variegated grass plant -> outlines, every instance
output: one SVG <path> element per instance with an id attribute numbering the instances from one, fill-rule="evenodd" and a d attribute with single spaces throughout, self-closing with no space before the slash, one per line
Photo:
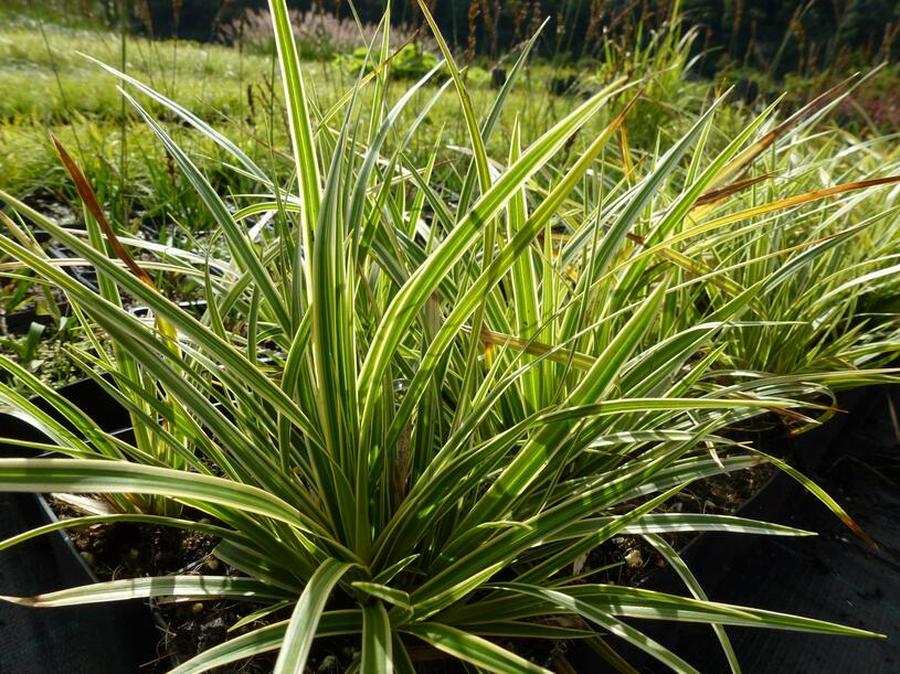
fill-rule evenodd
<path id="1" fill-rule="evenodd" d="M 871 190 L 854 191 L 839 200 L 820 201 L 820 196 L 842 190 L 842 185 L 873 183 L 900 174 L 900 159 L 893 138 L 863 140 L 833 132 L 812 150 L 804 151 L 802 137 L 788 143 L 761 169 L 771 175 L 770 184 L 746 194 L 742 208 L 752 208 L 798 184 L 816 198 L 804 204 L 793 195 L 796 206 L 758 216 L 708 239 L 708 265 L 718 270 L 721 277 L 744 288 L 761 282 L 760 319 L 768 322 L 731 335 L 730 367 L 784 374 L 802 373 L 830 378 L 829 386 L 840 388 L 854 382 L 853 371 L 890 365 L 900 349 L 900 315 L 879 309 L 884 299 L 897 295 L 900 261 L 900 186 L 886 184 Z M 682 250 L 689 256 L 702 256 L 698 241 Z M 790 165 L 802 151 L 808 159 L 801 165 Z"/>
<path id="2" fill-rule="evenodd" d="M 660 233 L 663 210 L 646 212 L 628 235 L 632 248 L 625 251 L 609 273 L 620 301 L 641 289 L 650 276 L 671 279 L 667 302 L 672 308 L 673 323 L 657 322 L 658 339 L 703 321 L 708 312 L 753 287 L 758 293 L 738 322 L 721 335 L 722 357 L 715 366 L 718 374 L 804 376 L 806 383 L 823 382 L 830 390 L 862 385 L 870 374 L 879 379 L 897 373 L 887 368 L 900 348 L 900 316 L 890 310 L 890 298 L 896 295 L 900 244 L 898 209 L 900 164 L 892 136 L 863 141 L 834 127 L 815 132 L 813 127 L 864 81 L 844 82 L 781 123 L 770 117 L 772 106 L 762 114 L 761 136 L 717 176 L 683 221 Z M 600 176 L 600 181 L 573 195 L 560 215 L 559 248 L 565 261 L 574 261 L 587 244 L 589 231 L 579 225 L 586 212 L 604 219 L 621 207 L 641 174 L 658 159 L 624 147 L 633 156 Z M 659 192 L 675 196 L 697 177 L 701 157 L 715 152 L 717 130 L 711 122 L 687 166 L 669 175 Z"/>
<path id="3" fill-rule="evenodd" d="M 526 49 L 491 109 L 477 115 L 449 50 L 434 30 L 446 61 L 392 104 L 385 99 L 389 62 L 367 75 L 331 110 L 317 110 L 306 90 L 283 0 L 270 2 L 296 166 L 295 178 L 283 186 L 204 120 L 108 66 L 127 88 L 162 104 L 231 154 L 236 170 L 258 181 L 259 192 L 225 200 L 132 94 L 125 94 L 193 185 L 217 223 L 226 252 L 215 255 L 172 249 L 116 235 L 92 197 L 91 185 L 60 145 L 60 153 L 85 203 L 85 231 L 63 228 L 5 192 L 0 194 L 22 220 L 4 219 L 13 236 L 0 237 L 0 249 L 65 294 L 94 345 L 71 356 L 133 415 L 134 443 L 99 431 L 84 413 L 12 362 L 2 363 L 59 413 L 56 419 L 4 387 L 1 396 L 49 437 L 43 448 L 68 458 L 0 459 L 0 488 L 10 491 L 58 491 L 111 497 L 115 512 L 67 520 L 0 542 L 0 549 L 54 529 L 113 522 L 141 522 L 188 529 L 219 538 L 214 554 L 239 574 L 123 579 L 11 601 L 44 608 L 139 597 L 247 601 L 246 632 L 175 667 L 176 673 L 196 672 L 277 650 L 276 673 L 301 672 L 317 637 L 358 634 L 362 672 L 423 671 L 409 651 L 420 640 L 482 672 L 548 671 L 505 646 L 512 640 L 586 639 L 613 660 L 609 636 L 625 640 L 679 672 L 695 671 L 685 659 L 644 635 L 631 619 L 704 621 L 714 629 L 733 671 L 740 671 L 724 627 L 735 624 L 871 637 L 870 632 L 811 619 L 711 602 L 664 534 L 708 530 L 792 536 L 808 532 L 737 517 L 666 510 L 665 506 L 693 481 L 746 469 L 771 459 L 728 438 L 728 428 L 771 413 L 802 419 L 825 410 L 806 399 L 811 387 L 803 375 L 724 371 L 732 334 L 773 319 L 759 314 L 766 284 L 776 285 L 779 273 L 760 271 L 753 283 L 725 282 L 702 255 L 690 256 L 682 248 L 722 234 L 713 213 L 746 185 L 741 175 L 772 141 L 756 139 L 775 112 L 770 108 L 716 153 L 704 150 L 720 101 L 713 105 L 676 144 L 608 188 L 606 148 L 631 109 L 628 103 L 599 135 L 578 139 L 579 129 L 612 100 L 639 95 L 639 82 L 614 81 L 524 148 L 514 128 L 505 157 L 488 157 L 485 147 L 527 54 Z M 430 106 L 452 89 L 469 132 L 470 165 L 453 201 L 432 179 L 434 160 L 414 166 L 403 152 L 429 107 L 407 128 L 397 128 L 398 113 L 419 89 L 449 73 Z M 689 597 L 601 583 L 583 557 L 615 536 L 641 536 L 681 575 Z M 42 252 L 21 220 L 45 229 L 98 272 L 100 292 L 89 292 Z M 146 271 L 192 277 L 206 289 L 207 312 L 199 319 L 165 298 Z M 779 195 L 731 213 L 730 225 L 788 208 Z M 709 301 L 686 308 L 685 274 L 709 291 Z M 783 462 L 772 458 L 850 524 L 841 507 Z M 131 301 L 151 308 L 152 320 L 141 320 L 126 309 Z M 830 194 L 834 198 L 877 184 L 853 182 Z M 886 377 L 876 370 L 853 373 L 857 383 Z M 372 53 L 391 53 L 387 31 Z M 805 268 L 798 264 L 779 271 L 789 279 Z"/>

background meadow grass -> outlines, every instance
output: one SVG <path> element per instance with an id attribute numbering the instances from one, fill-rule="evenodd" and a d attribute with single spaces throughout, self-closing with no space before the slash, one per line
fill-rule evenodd
<path id="1" fill-rule="evenodd" d="M 122 196 L 148 208 L 151 192 L 170 202 L 172 194 L 153 170 L 164 158 L 134 114 L 124 109 L 111 77 L 79 54 L 85 54 L 118 67 L 123 67 L 123 40 L 116 32 L 96 26 L 67 26 L 58 13 L 30 19 L 7 9 L 7 20 L 0 23 L 0 141 L 4 150 L 0 163 L 8 187 L 20 195 L 44 191 L 69 200 L 73 195 L 51 152 L 47 134 L 57 134 L 113 193 L 100 196 L 115 201 L 115 173 L 127 175 L 132 186 L 129 194 Z M 258 44 L 247 49 L 171 40 L 156 41 L 126 36 L 123 69 L 221 129 L 254 158 L 262 162 L 283 159 L 287 143 L 283 106 L 271 44 L 268 55 L 261 54 Z M 514 89 L 499 124 L 500 132 L 491 149 L 496 155 L 518 117 L 524 143 L 532 141 L 541 129 L 572 110 L 589 91 L 597 90 L 621 72 L 652 68 L 669 69 L 647 92 L 631 122 L 630 141 L 639 148 L 652 149 L 658 134 L 663 142 L 679 136 L 712 95 L 713 83 L 685 79 L 684 54 L 665 54 L 666 63 L 638 63 L 634 55 L 623 52 L 601 68 L 580 69 L 570 63 L 535 62 Z M 328 60 L 306 62 L 314 101 L 320 109 L 329 109 L 357 76 L 357 62 L 344 63 Z M 431 111 L 423 124 L 448 145 L 460 144 L 466 132 L 457 106 L 448 96 Z M 476 109 L 484 109 L 495 96 L 487 69 L 497 62 L 480 61 L 470 67 L 466 80 Z M 553 82 L 576 74 L 583 75 L 581 90 L 564 95 L 552 94 Z M 434 86 L 425 86 L 404 114 L 407 122 L 435 92 Z M 203 167 L 215 173 L 217 156 L 213 148 L 201 140 L 195 146 L 200 155 L 210 155 Z M 591 123 L 591 130 L 602 129 L 616 111 L 610 108 Z M 419 137 L 411 149 L 414 154 L 428 154 Z M 391 82 L 392 96 L 405 89 L 403 80 Z M 171 118 L 160 106 L 150 108 L 164 119 Z M 449 155 L 439 159 L 459 164 L 460 157 Z M 190 144 L 195 140 L 188 134 L 179 137 Z M 151 187 L 143 195 L 142 183 Z"/>

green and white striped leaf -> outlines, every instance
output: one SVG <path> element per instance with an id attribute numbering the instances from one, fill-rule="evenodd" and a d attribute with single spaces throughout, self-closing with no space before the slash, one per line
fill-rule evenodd
<path id="1" fill-rule="evenodd" d="M 318 625 L 323 613 L 325 605 L 334 587 L 345 573 L 351 568 L 352 564 L 329 559 L 321 564 L 312 575 L 296 604 L 289 622 L 274 670 L 274 674 L 292 674 L 303 670 L 314 639 L 317 635 Z"/>
<path id="2" fill-rule="evenodd" d="M 438 649 L 484 670 L 498 674 L 549 674 L 549 671 L 511 652 L 475 635 L 447 625 L 426 622 L 403 626 L 403 630 L 419 638 Z"/>

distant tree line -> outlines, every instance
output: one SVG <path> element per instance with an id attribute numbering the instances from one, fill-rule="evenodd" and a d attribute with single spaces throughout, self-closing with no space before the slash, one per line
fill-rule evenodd
<path id="1" fill-rule="evenodd" d="M 897 57 L 900 20 L 900 0 L 681 0 L 686 26 L 697 26 L 700 34 L 695 47 L 704 54 L 703 67 L 713 69 L 724 61 L 766 70 L 776 75 L 791 71 L 825 68 L 847 53 L 869 60 Z M 526 38 L 549 16 L 542 43 L 543 53 L 578 58 L 598 57 L 604 36 L 624 40 L 638 40 L 669 18 L 675 0 L 426 0 L 449 41 L 468 52 L 495 56 Z M 265 9 L 267 0 L 102 0 L 110 22 L 118 22 L 125 7 L 132 30 L 160 37 L 174 36 L 203 41 L 216 39 L 219 27 L 235 20 L 247 9 Z M 290 0 L 290 6 L 305 10 L 316 9 L 347 16 L 352 12 L 348 0 Z M 393 0 L 392 21 L 409 25 L 421 24 L 421 17 L 414 0 Z M 386 0 L 355 0 L 354 5 L 363 21 L 374 22 L 382 16 Z"/>
<path id="2" fill-rule="evenodd" d="M 895 0 L 685 0 L 685 13 L 689 21 L 704 28 L 700 46 L 718 57 L 707 59 L 708 64 L 719 58 L 767 70 L 778 76 L 788 71 L 812 71 L 829 66 L 850 54 L 869 61 L 897 57 L 900 26 L 900 2 Z"/>

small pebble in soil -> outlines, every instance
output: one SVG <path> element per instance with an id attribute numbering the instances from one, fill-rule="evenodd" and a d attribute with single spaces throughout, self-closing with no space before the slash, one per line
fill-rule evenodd
<path id="1" fill-rule="evenodd" d="M 642 566 L 643 562 L 642 556 L 640 550 L 636 548 L 632 548 L 625 556 L 625 560 L 629 567 L 636 568 Z"/>
<path id="2" fill-rule="evenodd" d="M 317 670 L 318 673 L 324 674 L 330 672 L 337 671 L 340 665 L 338 659 L 333 655 L 327 655 L 322 661 Z"/>
<path id="3" fill-rule="evenodd" d="M 192 605 L 191 609 L 194 614 L 198 614 L 202 612 L 204 607 L 202 603 L 201 602 L 197 602 Z"/>

